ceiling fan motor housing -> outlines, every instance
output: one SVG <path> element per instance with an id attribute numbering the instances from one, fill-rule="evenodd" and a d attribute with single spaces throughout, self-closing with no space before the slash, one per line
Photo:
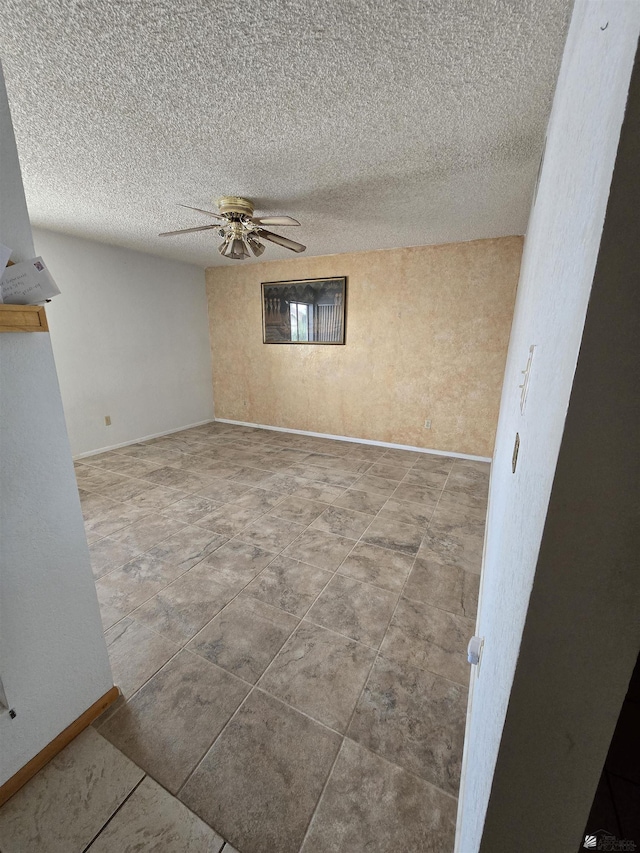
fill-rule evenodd
<path id="1" fill-rule="evenodd" d="M 251 201 L 241 197 L 229 196 L 220 198 L 217 203 L 218 208 L 221 214 L 236 214 L 242 216 L 252 217 L 254 212 L 254 207 Z"/>

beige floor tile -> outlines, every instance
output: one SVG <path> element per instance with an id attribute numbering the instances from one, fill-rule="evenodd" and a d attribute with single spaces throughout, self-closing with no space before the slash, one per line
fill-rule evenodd
<path id="1" fill-rule="evenodd" d="M 109 537 L 104 537 L 91 544 L 89 548 L 92 570 L 95 578 L 97 579 L 128 562 L 135 557 L 137 553 L 137 549 Z"/>
<path id="2" fill-rule="evenodd" d="M 154 488 L 153 483 L 143 480 L 130 477 L 124 482 L 103 488 L 100 493 L 116 501 L 128 501 Z"/>
<path id="3" fill-rule="evenodd" d="M 380 460 L 384 456 L 385 448 L 372 445 L 366 445 L 353 442 L 350 447 L 345 458 L 349 459 L 353 458 L 360 459 L 373 463 Z"/>
<path id="4" fill-rule="evenodd" d="M 145 476 L 158 468 L 157 464 L 115 452 L 105 455 L 107 456 L 99 467 L 134 478 L 145 479 Z"/>
<path id="5" fill-rule="evenodd" d="M 79 487 L 78 490 L 84 520 L 86 521 L 91 519 L 102 513 L 106 509 L 113 508 L 118 503 L 97 493 L 87 491 Z"/>
<path id="6" fill-rule="evenodd" d="M 178 489 L 190 493 L 196 493 L 210 485 L 214 477 L 210 472 L 197 473 L 172 467 L 169 462 L 168 466 L 160 468 L 154 472 L 147 475 L 145 479 L 156 484 Z"/>
<path id="7" fill-rule="evenodd" d="M 240 471 L 231 477 L 230 480 L 251 486 L 259 486 L 263 484 L 272 476 L 272 472 L 252 467 L 242 467 Z"/>
<path id="8" fill-rule="evenodd" d="M 216 615 L 234 596 L 235 592 L 223 582 L 219 583 L 211 578 L 211 572 L 198 572 L 194 570 L 188 572 L 141 605 L 132 615 L 144 625 L 177 644 L 182 645 L 188 641 Z"/>
<path id="9" fill-rule="evenodd" d="M 400 482 L 405 478 L 408 469 L 399 465 L 395 465 L 390 462 L 388 463 L 383 459 L 370 467 L 367 473 L 370 475 L 382 478 L 388 480 Z"/>
<path id="10" fill-rule="evenodd" d="M 309 528 L 285 549 L 285 556 L 331 571 L 335 571 L 354 547 L 354 541 L 337 535 Z"/>
<path id="11" fill-rule="evenodd" d="M 414 563 L 414 556 L 365 543 L 359 542 L 338 569 L 339 573 L 390 591 L 400 593 Z"/>
<path id="12" fill-rule="evenodd" d="M 85 520 L 85 530 L 89 544 L 107 536 L 113 536 L 116 532 L 119 534 L 129 527 L 144 520 L 149 514 L 149 510 L 122 503 L 111 502 L 110 506 L 105 506 Z"/>
<path id="13" fill-rule="evenodd" d="M 419 485 L 412 485 L 401 482 L 397 487 L 392 496 L 397 500 L 405 501 L 419 504 L 430 509 L 435 509 L 441 495 L 441 490 Z"/>
<path id="14" fill-rule="evenodd" d="M 275 473 L 263 484 L 263 488 L 273 491 L 283 496 L 293 494 L 299 489 L 312 483 L 308 479 L 292 474 L 289 468 L 283 471 Z M 323 484 L 316 484 L 320 488 Z"/>
<path id="15" fill-rule="evenodd" d="M 110 823 L 90 851 L 136 843 L 147 849 L 220 851 L 221 835 L 229 838 L 223 853 L 298 853 L 305 834 L 303 853 L 452 853 L 456 799 L 433 785 L 456 791 L 468 672 L 465 652 L 476 604 L 489 466 L 483 463 L 214 422 L 109 453 L 76 465 L 82 503 L 103 617 L 116 677 L 128 694 L 96 722 L 170 790 L 184 789 L 213 828 L 206 827 L 148 778 Z M 343 733 L 352 726 L 310 828 L 309 822 Z M 134 840 L 121 837 L 125 827 L 133 831 Z"/>
<path id="16" fill-rule="evenodd" d="M 113 571 L 96 581 L 96 588 L 99 603 L 116 609 L 126 615 L 175 579 L 180 570 L 149 554 L 142 554 L 120 568 Z"/>
<path id="17" fill-rule="evenodd" d="M 76 478 L 79 486 L 84 489 L 91 492 L 100 492 L 106 487 L 127 482 L 128 478 L 120 474 L 86 465 L 76 470 Z"/>
<path id="18" fill-rule="evenodd" d="M 398 600 L 398 594 L 340 575 L 335 575 L 313 606 L 307 615 L 309 621 L 335 631 L 357 641 L 376 648 L 379 646 Z"/>
<path id="19" fill-rule="evenodd" d="M 488 492 L 489 480 L 489 467 L 487 463 L 479 463 L 480 465 L 487 464 L 486 470 L 478 470 L 478 468 L 472 467 L 467 463 L 463 465 L 463 460 L 458 460 L 454 465 L 446 484 L 446 488 L 448 492 L 452 492 L 469 494 L 478 497 L 486 497 Z"/>
<path id="20" fill-rule="evenodd" d="M 435 524 L 451 525 L 453 527 L 467 528 L 469 532 L 474 532 L 478 535 L 484 535 L 484 530 L 486 519 L 486 507 L 478 508 L 467 506 L 454 502 L 446 502 L 444 498 L 452 496 L 448 493 L 443 491 L 441 500 L 432 517 L 432 522 Z"/>
<path id="21" fill-rule="evenodd" d="M 270 515 L 307 526 L 317 518 L 327 508 L 325 504 L 318 501 L 313 501 L 298 497 L 293 496 L 291 497 L 281 498 L 277 506 L 270 511 Z"/>
<path id="22" fill-rule="evenodd" d="M 482 492 L 478 492 L 459 490 L 450 490 L 446 486 L 441 495 L 439 502 L 439 507 L 452 507 L 460 510 L 469 509 L 476 510 L 482 517 L 486 516 L 487 504 L 487 495 Z"/>
<path id="23" fill-rule="evenodd" d="M 477 611 L 480 578 L 478 574 L 465 571 L 458 567 L 443 564 L 434 559 L 423 559 L 418 557 L 403 591 L 405 597 L 426 603 L 447 611 L 471 618 L 475 618 Z"/>
<path id="24" fill-rule="evenodd" d="M 336 456 L 332 455 L 310 454 L 304 462 L 333 470 L 357 474 L 362 474 L 370 468 L 371 462 L 366 460 L 348 455 Z"/>
<path id="25" fill-rule="evenodd" d="M 307 464 L 306 461 L 298 465 L 294 465 L 290 468 L 291 474 L 311 480 L 317 483 L 322 483 L 336 487 L 348 488 L 357 480 L 359 475 L 336 472 L 316 466 Z"/>
<path id="26" fill-rule="evenodd" d="M 331 578 L 331 573 L 318 568 L 280 555 L 245 588 L 246 593 L 266 603 L 298 616 L 302 617 Z"/>
<path id="27" fill-rule="evenodd" d="M 346 490 L 342 487 L 318 483 L 314 483 L 303 478 L 299 478 L 298 485 L 292 493 L 292 496 L 325 503 L 330 504 Z"/>
<path id="28" fill-rule="evenodd" d="M 418 471 L 418 470 L 438 472 L 447 474 L 451 471 L 456 460 L 452 457 L 443 456 L 428 454 L 421 454 L 419 458 L 415 462 L 412 470 Z"/>
<path id="29" fill-rule="evenodd" d="M 222 545 L 202 562 L 194 571 L 211 572 L 212 579 L 223 581 L 237 593 L 258 575 L 274 558 L 274 554 L 236 539 L 232 539 Z"/>
<path id="30" fill-rule="evenodd" d="M 274 492 L 261 488 L 251 488 L 240 497 L 232 499 L 232 503 L 245 508 L 258 510 L 264 513 L 270 512 L 275 507 L 282 501 L 282 496 Z"/>
<path id="31" fill-rule="evenodd" d="M 232 477 L 242 469 L 242 465 L 234 463 L 233 459 L 229 457 L 228 451 L 219 451 L 214 457 L 203 453 L 198 456 L 198 460 L 200 464 L 200 470 L 208 473 L 216 478 L 211 485 L 216 485 L 219 480 L 226 480 Z"/>
<path id="32" fill-rule="evenodd" d="M 227 540 L 225 536 L 204 529 L 198 526 L 191 525 L 181 528 L 178 532 L 164 539 L 148 551 L 150 555 L 158 558 L 171 565 L 184 571 L 194 566 L 212 553 Z"/>
<path id="33" fill-rule="evenodd" d="M 229 604 L 192 639 L 187 648 L 237 676 L 252 683 L 256 682 L 298 624 L 298 618 L 250 596 L 241 595 Z"/>
<path id="34" fill-rule="evenodd" d="M 449 474 L 449 470 L 444 470 L 441 468 L 423 468 L 415 467 L 406 474 L 402 484 L 409 485 L 420 486 L 435 490 L 439 490 L 443 489 L 448 478 Z"/>
<path id="35" fill-rule="evenodd" d="M 405 524 L 378 516 L 373 521 L 361 538 L 363 542 L 413 555 L 417 554 L 424 535 L 423 529 L 414 525 Z"/>
<path id="36" fill-rule="evenodd" d="M 90 727 L 86 729 L 53 759 L 0 809 L 0 849 L 5 853 L 81 853 L 144 776 L 141 770 Z"/>
<path id="37" fill-rule="evenodd" d="M 132 699 L 100 727 L 100 732 L 171 793 L 176 793 L 248 693 L 249 686 L 199 656 L 183 650 L 139 690 Z"/>
<path id="38" fill-rule="evenodd" d="M 225 842 L 217 833 L 191 812 L 179 801 L 150 778 L 146 777 L 89 848 L 87 853 L 170 853 L 220 853 Z"/>
<path id="39" fill-rule="evenodd" d="M 476 573 L 480 573 L 482 560 L 484 525 L 480 522 L 470 522 L 466 525 L 457 524 L 437 523 L 432 521 L 425 533 L 420 551 L 420 555 L 427 558 L 433 555 L 436 560 Z"/>
<path id="40" fill-rule="evenodd" d="M 210 478 L 218 475 L 211 471 L 202 456 L 197 453 L 195 448 L 191 447 L 188 452 L 182 450 L 178 459 L 170 463 L 170 467 L 174 467 L 189 473 L 208 475 Z"/>
<path id="41" fill-rule="evenodd" d="M 386 501 L 386 496 L 370 492 L 361 491 L 353 488 L 347 490 L 333 502 L 334 506 L 343 507 L 352 510 L 373 515 L 377 514 L 382 508 Z"/>
<path id="42" fill-rule="evenodd" d="M 219 508 L 222 504 L 213 500 L 196 495 L 189 495 L 173 503 L 163 509 L 161 514 L 173 519 L 190 525 L 199 519 Z"/>
<path id="43" fill-rule="evenodd" d="M 187 492 L 181 491 L 177 489 L 163 486 L 154 486 L 153 488 L 131 498 L 128 503 L 140 508 L 145 509 L 149 512 L 163 510 L 178 501 L 188 496 Z"/>
<path id="44" fill-rule="evenodd" d="M 406 501 L 402 501 L 392 497 L 387 500 L 384 506 L 380 511 L 378 517 L 382 519 L 387 519 L 394 522 L 413 525 L 425 530 L 432 518 L 433 514 L 433 508 L 431 507 Z"/>
<path id="45" fill-rule="evenodd" d="M 318 453 L 309 453 L 303 463 L 321 467 L 340 470 L 347 470 L 343 468 L 344 462 L 342 457 L 327 453 Z"/>
<path id="46" fill-rule="evenodd" d="M 425 781 L 414 776 L 346 738 L 300 853 L 405 853 L 453 853 L 457 802 Z"/>
<path id="47" fill-rule="evenodd" d="M 319 626 L 303 621 L 276 656 L 259 683 L 261 688 L 326 725 L 340 732 L 345 732 L 355 706 L 377 653 L 372 649 Z"/>
<path id="48" fill-rule="evenodd" d="M 456 797 L 459 786 L 467 702 L 467 690 L 458 684 L 417 668 L 393 663 L 380 656 L 374 666 L 349 727 L 348 736 L 366 747 Z"/>
<path id="49" fill-rule="evenodd" d="M 121 455 L 114 450 L 97 453 L 74 460 L 74 467 L 76 470 L 88 465 L 94 467 L 103 468 L 107 470 L 111 470 L 107 463 L 111 460 L 121 458 Z"/>
<path id="50" fill-rule="evenodd" d="M 351 487 L 356 490 L 377 494 L 389 496 L 394 492 L 398 485 L 397 481 L 393 481 L 389 480 L 369 474 L 365 474 L 353 483 Z"/>
<path id="51" fill-rule="evenodd" d="M 164 539 L 174 534 L 184 526 L 182 522 L 169 519 L 158 513 L 152 513 L 123 529 L 111 534 L 113 539 L 138 550 L 138 554 L 148 550 Z"/>
<path id="52" fill-rule="evenodd" d="M 467 644 L 474 633 L 475 624 L 474 620 L 444 611 L 426 604 L 401 598 L 381 647 L 382 654 L 395 662 L 420 668 L 457 682 L 467 687 L 469 679 L 469 666 L 466 655 Z"/>
<path id="53" fill-rule="evenodd" d="M 231 501 L 247 493 L 252 488 L 248 485 L 230 481 L 223 478 L 214 480 L 205 488 L 198 492 L 199 495 L 210 498 L 213 500 L 223 503 Z"/>
<path id="54" fill-rule="evenodd" d="M 172 657 L 179 649 L 179 645 L 152 631 L 130 617 L 126 617 L 105 632 L 105 636 L 114 682 L 120 689 L 124 697 L 128 699 Z"/>
<path id="55" fill-rule="evenodd" d="M 373 515 L 359 512 L 338 506 L 332 505 L 325 510 L 312 524 L 312 528 L 347 538 L 358 540 L 374 519 Z"/>
<path id="56" fill-rule="evenodd" d="M 180 799 L 244 853 L 297 853 L 340 745 L 340 737 L 322 726 L 260 691 L 254 691 L 209 751 L 180 794 Z"/>
<path id="57" fill-rule="evenodd" d="M 126 612 L 99 601 L 99 602 L 103 631 L 106 631 L 126 616 Z"/>
<path id="58" fill-rule="evenodd" d="M 304 526 L 291 521 L 287 521 L 271 515 L 265 515 L 248 525 L 237 535 L 238 539 L 266 550 L 277 553 L 281 551 L 295 539 L 306 530 Z"/>
<path id="59" fill-rule="evenodd" d="M 196 525 L 228 537 L 234 536 L 263 514 L 260 510 L 246 508 L 229 503 L 198 520 Z"/>
<path id="60" fill-rule="evenodd" d="M 290 466 L 291 463 L 283 459 L 279 459 L 277 452 L 272 455 L 258 455 L 255 462 L 251 463 L 257 468 L 271 473 L 275 473 L 287 470 Z"/>
<path id="61" fill-rule="evenodd" d="M 425 455 L 419 452 L 408 450 L 392 448 L 387 448 L 381 461 L 382 461 L 386 464 L 391 464 L 400 465 L 404 467 L 410 468 Z"/>

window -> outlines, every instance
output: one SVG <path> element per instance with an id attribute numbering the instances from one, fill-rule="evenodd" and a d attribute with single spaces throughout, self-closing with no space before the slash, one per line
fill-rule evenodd
<path id="1" fill-rule="evenodd" d="M 305 303 L 290 302 L 291 341 L 308 341 L 313 340 L 313 305 Z"/>

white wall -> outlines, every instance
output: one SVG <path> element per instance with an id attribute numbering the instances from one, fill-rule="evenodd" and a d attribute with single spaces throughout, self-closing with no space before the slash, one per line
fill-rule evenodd
<path id="1" fill-rule="evenodd" d="M 210 353 L 204 271 L 197 267 L 87 240 L 34 229 L 35 252 L 43 256 L 62 293 L 46 307 L 73 455 L 113 446 L 209 420 L 213 417 Z M 104 416 L 111 416 L 112 426 L 105 426 Z"/>
<path id="2" fill-rule="evenodd" d="M 9 704 L 17 714 L 12 720 L 6 710 L 0 713 L 0 781 L 1 785 L 113 686 L 103 634 L 49 334 L 43 333 L 2 333 L 0 339 L 0 671 Z M 14 250 L 12 260 L 19 261 L 33 256 L 32 239 L 3 77 L 0 69 L 0 240 Z"/>
<path id="3" fill-rule="evenodd" d="M 602 766 L 602 745 L 613 730 L 609 699 L 621 701 L 622 681 L 610 695 L 606 677 L 581 694 L 585 672 L 598 659 L 601 672 L 615 668 L 606 659 L 605 640 L 592 631 L 592 647 L 580 651 L 575 639 L 589 637 L 589 620 L 598 601 L 604 610 L 603 589 L 615 589 L 616 568 L 577 551 L 576 541 L 591 542 L 590 533 L 603 523 L 592 505 L 580 507 L 581 487 L 600 476 L 607 455 L 582 456 L 572 462 L 583 469 L 574 503 L 561 502 L 554 554 L 559 554 L 558 543 L 571 530 L 575 551 L 540 568 L 539 555 L 556 468 L 592 284 L 640 23 L 640 4 L 610 0 L 580 0 L 575 5 L 548 130 L 548 138 L 537 198 L 527 232 L 504 384 L 492 472 L 482 584 L 477 633 L 486 638 L 481 668 L 472 673 L 456 850 L 462 853 L 577 849 L 581 820 L 586 820 L 589 796 L 595 790 L 594 761 Z M 520 384 L 531 344 L 536 345 L 526 410 L 520 413 Z M 511 459 L 516 431 L 522 440 L 516 474 L 511 473 Z M 538 643 L 519 659 L 525 627 Z M 508 707 L 511 718 L 520 701 L 517 724 L 502 734 Z M 544 593 L 529 610 L 532 588 L 543 580 Z M 605 720 L 592 706 L 598 695 L 608 710 Z M 613 344 L 609 326 L 609 338 L 592 346 L 602 354 Z M 527 689 L 514 690 L 514 673 Z M 494 773 L 500 780 L 501 797 L 497 794 Z M 594 413 L 601 404 L 597 398 L 591 401 Z M 588 732 L 594 743 L 581 740 Z"/>

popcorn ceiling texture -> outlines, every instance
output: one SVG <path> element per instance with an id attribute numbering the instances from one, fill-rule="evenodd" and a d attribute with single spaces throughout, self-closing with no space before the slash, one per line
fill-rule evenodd
<path id="1" fill-rule="evenodd" d="M 160 239 L 157 232 L 206 224 L 205 218 L 175 206 L 178 202 L 207 208 L 221 194 L 240 194 L 257 201 L 257 213 L 288 213 L 302 221 L 302 228 L 280 230 L 307 244 L 310 255 L 450 242 L 524 233 L 571 6 L 569 0 L 350 0 L 256 0 L 245 4 L 199 0 L 140 2 L 105 0 L 3 0 L 0 44 L 32 224 L 206 266 L 236 264 L 219 256 L 215 231 Z M 289 252 L 269 244 L 268 259 L 291 257 Z"/>

